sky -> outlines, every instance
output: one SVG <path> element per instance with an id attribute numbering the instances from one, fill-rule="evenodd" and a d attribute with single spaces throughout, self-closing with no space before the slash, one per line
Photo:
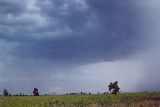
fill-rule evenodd
<path id="1" fill-rule="evenodd" d="M 159 75 L 160 73 L 160 35 L 160 1 L 158 0 L 0 0 L 0 89 L 2 95 L 3 89 L 7 89 L 10 93 L 15 94 L 19 93 L 32 94 L 32 91 L 35 87 L 39 89 L 40 94 L 48 93 L 49 94 L 57 93 L 58 94 L 74 92 L 90 92 L 95 93 L 108 91 L 108 84 L 111 82 L 118 81 L 121 92 L 154 91 L 160 91 L 159 85 L 160 81 Z"/>

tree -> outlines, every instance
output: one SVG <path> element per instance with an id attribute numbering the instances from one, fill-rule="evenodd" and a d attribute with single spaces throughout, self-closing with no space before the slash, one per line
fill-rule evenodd
<path id="1" fill-rule="evenodd" d="M 37 88 L 34 88 L 33 92 L 34 96 L 39 96 L 39 93 Z"/>
<path id="2" fill-rule="evenodd" d="M 4 89 L 3 94 L 5 96 L 9 96 L 9 94 L 7 90 L 8 89 Z"/>
<path id="3" fill-rule="evenodd" d="M 111 82 L 109 86 L 108 85 L 109 89 L 109 90 L 111 94 L 115 94 L 116 95 L 119 91 L 120 87 L 119 89 L 118 82 L 117 81 L 113 83 Z"/>

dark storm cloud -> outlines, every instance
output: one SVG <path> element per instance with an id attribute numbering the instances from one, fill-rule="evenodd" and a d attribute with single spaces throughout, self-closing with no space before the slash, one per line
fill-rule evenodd
<path id="1" fill-rule="evenodd" d="M 0 21 L 1 25 L 0 26 L 0 37 L 2 41 L 7 42 L 4 44 L 12 45 L 12 50 L 5 52 L 12 57 L 14 57 L 10 62 L 16 65 L 18 62 L 22 67 L 27 68 L 27 67 L 32 68 L 32 64 L 28 64 L 27 60 L 36 60 L 40 61 L 44 59 L 50 61 L 59 63 L 76 64 L 82 63 L 83 64 L 88 63 L 92 63 L 98 61 L 104 61 L 115 60 L 120 59 L 133 54 L 144 46 L 144 35 L 141 35 L 142 31 L 143 16 L 141 16 L 140 8 L 136 7 L 136 3 L 129 1 L 125 1 L 123 4 L 118 1 L 113 1 L 111 0 L 100 2 L 97 0 L 86 0 L 86 2 L 82 2 L 62 0 L 46 1 L 42 1 L 34 0 L 34 2 L 29 1 L 27 2 L 22 2 L 14 0 L 10 2 L 8 1 L 1 1 L 1 9 L 7 14 L 1 14 Z M 37 65 L 37 69 L 42 64 Z M 26 63 L 20 63 L 25 61 L 26 59 Z M 17 13 L 17 16 L 12 15 Z M 15 58 L 17 58 L 16 60 L 12 60 Z"/>
<path id="2" fill-rule="evenodd" d="M 48 7 L 47 8 L 47 4 L 46 6 L 40 2 L 39 6 L 41 6 L 42 14 L 44 14 L 48 16 L 50 19 L 51 17 L 51 21 L 53 20 L 54 23 L 54 18 L 58 19 L 59 23 L 60 21 L 61 26 L 66 26 L 70 28 L 72 30 L 79 30 L 83 32 L 83 30 L 84 30 L 89 19 L 91 14 L 91 12 L 84 7 L 79 4 L 76 3 L 72 1 L 71 2 L 67 1 L 64 2 L 64 0 L 61 0 L 57 1 L 50 1 L 50 5 L 52 6 Z"/>
<path id="3" fill-rule="evenodd" d="M 26 10 L 26 3 L 24 0 L 23 2 L 20 0 L 1 0 L 0 3 L 0 13 L 1 15 L 4 14 L 6 15 L 7 14 L 17 15 L 20 14 Z"/>
<path id="4" fill-rule="evenodd" d="M 129 1 L 124 0 L 124 2 L 119 1 L 115 0 L 103 0 L 100 2 L 97 0 L 91 1 L 93 0 L 87 0 L 87 2 L 92 11 L 94 11 L 94 12 L 98 18 L 99 23 L 101 27 L 102 30 L 103 28 L 103 32 L 101 33 L 107 33 L 106 37 L 116 37 L 117 39 L 124 40 L 128 41 L 138 39 L 136 38 L 142 39 L 144 36 L 141 35 L 143 30 L 143 19 L 146 17 L 142 15 L 144 10 L 142 7 L 144 6 L 138 7 L 136 4 L 136 0 L 134 2 L 130 0 Z M 137 40 L 136 42 L 138 42 Z"/>
<path id="5" fill-rule="evenodd" d="M 131 55 L 138 49 L 144 47 L 144 37 L 145 36 L 141 35 L 142 31 L 142 18 L 141 14 L 132 2 L 128 1 L 124 3 L 117 2 L 112 0 L 100 2 L 97 0 L 92 1 L 88 0 L 86 2 L 86 6 L 83 6 L 77 3 L 73 2 L 65 1 L 67 2 L 61 1 L 49 1 L 50 4 L 46 4 L 43 2 L 37 2 L 36 4 L 40 9 L 40 15 L 45 16 L 43 20 L 47 20 L 49 24 L 43 27 L 38 27 L 33 24 L 34 28 L 33 27 L 33 32 L 26 29 L 29 25 L 24 26 L 23 32 L 19 31 L 14 36 L 7 38 L 21 43 L 18 47 L 15 47 L 15 51 L 12 54 L 19 57 L 26 58 L 44 58 L 54 60 L 59 60 L 68 61 L 73 60 L 85 62 L 90 59 L 101 60 L 114 60 L 123 57 L 127 55 Z M 52 34 L 57 31 L 61 33 Z M 88 26 L 89 22 L 92 26 Z M 18 30 L 18 29 L 15 25 L 15 29 Z M 66 28 L 70 31 L 65 31 Z M 35 38 L 34 35 L 39 35 Z M 52 33 L 47 33 L 51 31 Z M 65 4 L 67 5 L 65 8 Z"/>
<path id="6" fill-rule="evenodd" d="M 106 65 L 96 67 L 104 68 L 108 64 L 107 61 L 115 61 L 120 60 L 141 52 L 147 47 L 144 31 L 145 13 L 146 11 L 143 4 L 138 4 L 138 0 L 133 1 L 129 0 L 120 1 L 116 0 L 76 0 L 27 0 L 0 0 L 0 5 L 0 74 L 1 77 L 0 82 L 5 84 L 1 87 L 14 87 L 15 82 L 19 83 L 19 87 L 23 87 L 26 81 L 29 87 L 34 86 L 34 84 L 38 84 L 42 89 L 47 88 L 54 82 L 53 86 L 66 86 L 73 80 L 71 88 L 75 85 L 77 86 L 82 83 L 83 76 L 82 68 L 79 66 L 90 64 L 96 63 L 106 61 Z M 113 68 L 126 65 L 122 60 L 121 64 L 113 64 Z M 100 69 L 104 72 L 101 73 L 108 75 L 108 66 L 104 69 Z M 83 83 L 88 80 L 88 73 L 86 73 L 86 79 Z M 94 69 L 89 70 L 91 76 Z M 120 67 L 122 73 L 125 67 Z M 111 71 L 116 71 L 116 69 L 112 69 L 111 65 Z M 97 74 L 92 76 L 96 78 Z M 95 80 L 92 77 L 90 81 Z M 64 83 L 65 79 L 69 80 Z M 133 63 L 132 66 L 137 65 Z M 139 70 L 139 67 L 135 68 Z M 94 71 L 96 73 L 98 69 Z M 105 81 L 105 77 L 102 81 Z M 53 75 L 50 79 L 49 77 Z"/>

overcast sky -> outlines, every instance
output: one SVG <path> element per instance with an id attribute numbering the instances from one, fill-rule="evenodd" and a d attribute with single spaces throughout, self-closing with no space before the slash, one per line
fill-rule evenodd
<path id="1" fill-rule="evenodd" d="M 122 92 L 135 91 L 142 91 L 146 90 L 151 91 L 160 91 L 160 85 L 159 87 L 160 80 L 159 76 L 160 72 L 160 11 L 160 0 L 0 0 L 0 89 L 2 94 L 3 89 L 5 88 L 13 94 L 20 93 L 31 94 L 34 87 L 38 88 L 41 94 L 48 93 L 54 93 L 79 92 L 83 91 L 88 92 L 103 92 L 108 91 L 108 84 L 113 81 L 118 81 Z"/>

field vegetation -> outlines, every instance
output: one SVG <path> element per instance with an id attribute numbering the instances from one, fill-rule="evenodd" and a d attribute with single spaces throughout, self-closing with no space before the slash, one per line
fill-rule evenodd
<path id="1" fill-rule="evenodd" d="M 145 93 L 124 93 L 115 95 L 111 94 L 106 94 L 80 95 L 70 95 L 52 96 L 15 96 L 7 97 L 1 96 L 0 99 L 0 107 L 160 107 L 160 93 L 158 92 L 149 92 Z"/>

